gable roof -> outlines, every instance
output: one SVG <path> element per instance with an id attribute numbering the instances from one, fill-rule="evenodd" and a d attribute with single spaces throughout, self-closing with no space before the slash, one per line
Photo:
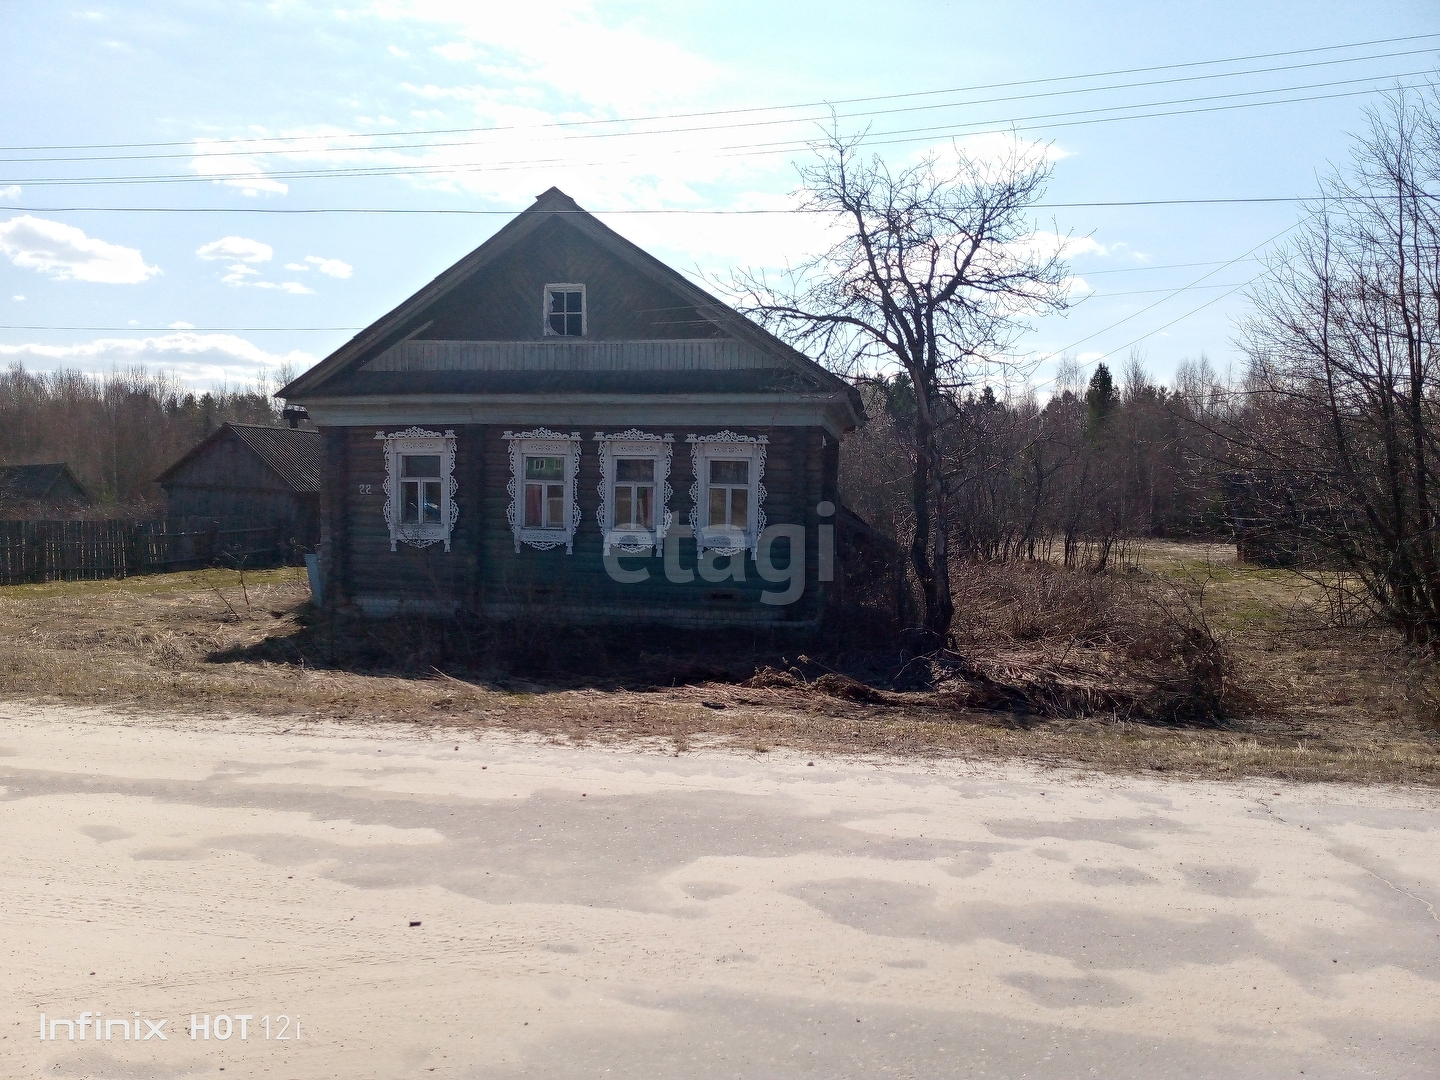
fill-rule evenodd
<path id="1" fill-rule="evenodd" d="M 324 458 L 323 436 L 317 431 L 260 425 L 225 423 L 196 445 L 155 479 L 163 486 L 185 465 L 225 439 L 234 437 L 250 449 L 296 493 L 318 493 L 321 489 Z"/>
<path id="2" fill-rule="evenodd" d="M 86 501 L 90 500 L 89 493 L 64 462 L 0 467 L 0 496 L 23 501 L 43 501 L 56 498 L 72 499 L 74 490 Z"/>
<path id="3" fill-rule="evenodd" d="M 674 270 L 606 226 L 554 186 L 480 246 L 275 395 L 290 401 L 323 394 L 325 384 L 339 375 L 352 372 L 389 347 L 424 330 L 426 312 L 549 221 L 562 220 L 636 272 L 675 293 L 724 333 L 747 343 L 777 360 L 777 368 L 790 370 L 801 381 L 819 389 L 846 393 L 857 418 L 864 420 L 864 409 L 857 389 L 694 284 Z"/>

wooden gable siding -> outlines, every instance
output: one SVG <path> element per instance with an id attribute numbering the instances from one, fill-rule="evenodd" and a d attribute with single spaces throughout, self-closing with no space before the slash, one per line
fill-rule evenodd
<path id="1" fill-rule="evenodd" d="M 168 515 L 173 518 L 247 519 L 259 527 L 272 525 L 287 532 L 287 538 L 307 547 L 317 542 L 317 497 L 299 495 L 240 439 L 231 433 L 177 467 L 164 481 Z"/>
<path id="2" fill-rule="evenodd" d="M 291 487 L 234 434 L 228 434 L 187 461 L 183 461 L 165 480 L 166 486 L 192 487 L 223 487 L 234 490 L 291 492 Z"/>
<path id="3" fill-rule="evenodd" d="M 700 315 L 696 308 L 607 252 L 562 219 L 553 218 L 431 309 L 432 323 L 417 338 L 459 341 L 514 341 L 545 340 L 542 317 L 544 286 L 553 283 L 582 283 L 586 286 L 587 338 L 599 340 L 716 338 L 723 336 L 714 323 Z"/>
<path id="4" fill-rule="evenodd" d="M 761 591 L 781 592 L 786 584 L 765 582 L 746 556 L 743 581 L 672 583 L 665 578 L 662 558 L 622 555 L 623 569 L 649 568 L 650 580 L 633 584 L 615 583 L 605 571 L 598 521 L 600 469 L 597 447 L 586 432 L 577 486 L 582 517 L 571 556 L 561 548 L 542 552 L 524 545 L 517 554 L 508 520 L 510 461 L 502 426 L 456 427 L 457 520 L 448 554 L 439 543 L 423 549 L 401 544 L 391 553 L 383 506 L 384 461 L 374 428 L 331 429 L 327 434 L 330 475 L 336 479 L 327 525 L 327 583 L 340 605 L 355 604 L 368 612 L 464 610 L 501 617 L 535 614 L 574 620 L 688 623 L 694 625 L 784 623 L 815 618 L 826 587 L 818 581 L 817 502 L 834 494 L 825 434 L 818 428 L 731 429 L 770 438 L 763 481 L 768 493 L 763 507 L 770 524 L 791 522 L 805 526 L 806 589 L 800 601 L 787 607 L 761 604 Z M 670 481 L 673 489 L 669 505 L 677 524 L 687 523 L 693 474 L 685 431 L 677 431 Z M 680 566 L 695 569 L 694 540 L 679 541 Z M 784 563 L 784 542 L 777 541 L 771 553 L 775 563 Z M 360 495 L 361 485 L 369 485 L 370 495 Z M 334 497 L 343 483 L 344 497 Z"/>
<path id="5" fill-rule="evenodd" d="M 675 371 L 768 370 L 780 367 L 775 360 L 750 344 L 730 339 L 682 339 L 602 342 L 557 339 L 517 342 L 449 341 L 421 339 L 400 343 L 365 364 L 361 370 L 397 372 L 426 371 Z"/>

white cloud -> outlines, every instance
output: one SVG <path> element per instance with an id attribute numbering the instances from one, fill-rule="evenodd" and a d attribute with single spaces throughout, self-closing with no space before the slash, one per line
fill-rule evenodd
<path id="1" fill-rule="evenodd" d="M 36 343 L 0 346 L 0 360 L 7 364 L 19 362 L 35 370 L 52 370 L 63 367 L 96 373 L 137 365 L 168 370 L 189 384 L 250 383 L 287 363 L 301 370 L 310 367 L 318 358 L 298 350 L 283 354 L 270 353 L 244 338 L 227 334 L 210 334 L 181 331 L 159 336 L 123 339 L 99 339 L 86 343 L 59 346 Z"/>
<path id="2" fill-rule="evenodd" d="M 17 266 L 35 269 L 57 280 L 73 280 L 113 284 L 133 284 L 143 282 L 160 272 L 159 268 L 145 263 L 139 250 L 109 243 L 88 236 L 79 228 L 62 223 L 34 217 L 26 214 L 0 224 L 0 250 Z"/>
<path id="3" fill-rule="evenodd" d="M 308 265 L 299 263 L 284 263 L 284 269 L 299 272 L 309 272 L 312 268 Z"/>
<path id="4" fill-rule="evenodd" d="M 305 257 L 307 263 L 314 265 L 319 272 L 328 276 L 341 279 L 347 279 L 351 276 L 353 269 L 351 265 L 337 259 L 331 259 L 310 255 Z"/>
<path id="5" fill-rule="evenodd" d="M 20 302 L 25 300 L 27 298 L 23 295 L 17 294 L 12 296 L 12 301 Z"/>
<path id="6" fill-rule="evenodd" d="M 403 59 L 409 58 L 411 54 L 406 50 L 392 44 L 388 46 L 387 52 L 392 56 Z"/>
<path id="7" fill-rule="evenodd" d="M 445 45 L 434 47 L 432 51 L 446 60 L 461 62 L 473 59 L 477 51 L 467 42 L 451 42 Z"/>
<path id="8" fill-rule="evenodd" d="M 189 164 L 199 176 L 213 177 L 216 183 L 240 189 L 243 195 L 254 197 L 262 193 L 282 195 L 288 193 L 288 185 L 267 177 L 263 168 L 243 143 L 205 139 L 195 141 L 196 155 Z"/>
<path id="9" fill-rule="evenodd" d="M 268 245 L 258 241 L 232 235 L 206 244 L 196 250 L 196 255 L 205 260 L 237 260 L 244 263 L 255 263 L 269 261 L 273 255 L 273 249 Z"/>
<path id="10" fill-rule="evenodd" d="M 276 283 L 267 281 L 253 282 L 254 287 L 265 289 L 278 289 L 293 295 L 314 295 L 313 290 L 298 282 L 290 282 Z"/>
<path id="11" fill-rule="evenodd" d="M 177 321 L 167 325 L 173 330 L 194 330 L 194 324 L 182 321 Z"/>
<path id="12" fill-rule="evenodd" d="M 256 269 L 243 263 L 234 263 L 227 268 L 229 272 L 220 279 L 224 283 L 237 286 L 246 284 L 246 276 L 258 276 L 260 272 Z"/>
<path id="13" fill-rule="evenodd" d="M 479 60 L 481 72 L 506 85 L 543 84 L 576 99 L 626 109 L 672 103 L 680 94 L 692 94 L 721 78 L 721 66 L 687 49 L 647 33 L 637 22 L 599 12 L 590 0 L 553 0 L 544 7 L 543 22 L 537 21 L 537 10 L 526 5 L 475 4 L 472 0 L 378 0 L 370 10 L 382 19 L 438 24 L 458 39 L 435 50 L 449 60 Z"/>
<path id="14" fill-rule="evenodd" d="M 18 185 L 11 184 L 0 188 L 0 198 L 12 199 L 19 198 L 22 192 L 22 188 Z"/>

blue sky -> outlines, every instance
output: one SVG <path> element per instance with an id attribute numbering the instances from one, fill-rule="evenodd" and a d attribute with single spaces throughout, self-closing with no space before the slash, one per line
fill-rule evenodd
<path id="1" fill-rule="evenodd" d="M 695 213 L 792 206 L 796 167 L 833 101 L 845 131 L 912 132 L 876 139 L 874 150 L 898 164 L 958 139 L 970 154 L 997 153 L 1012 136 L 1047 144 L 1055 172 L 1044 202 L 1060 204 L 1308 195 L 1326 164 L 1343 160 L 1375 89 L 1434 76 L 1440 36 L 1362 46 L 1357 43 L 1440 33 L 1434 1 L 1239 3 L 552 3 L 533 5 L 416 0 L 43 5 L 5 1 L 0 90 L 6 103 L 0 194 L 0 362 L 101 371 L 141 363 L 199 385 L 270 378 L 281 363 L 305 368 L 349 337 L 363 328 L 502 226 L 507 214 L 271 214 L 257 211 L 362 208 L 517 212 L 553 184 L 680 271 L 723 277 L 733 268 L 781 266 L 817 249 L 817 223 L 795 214 Z M 1035 211 L 1037 231 L 1069 234 L 1076 306 L 1041 322 L 1020 344 L 1042 384 L 1059 354 L 1123 361 L 1135 339 L 1158 378 L 1203 352 L 1220 368 L 1237 361 L 1232 341 L 1258 255 L 1298 219 L 1293 202 L 1207 205 L 1058 206 Z M 1323 49 L 1219 64 L 1210 60 Z"/>

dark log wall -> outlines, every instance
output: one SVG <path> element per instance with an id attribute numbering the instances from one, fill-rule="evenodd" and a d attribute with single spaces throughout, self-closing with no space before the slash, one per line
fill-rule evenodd
<path id="1" fill-rule="evenodd" d="M 834 440 L 817 428 L 732 429 L 746 435 L 769 435 L 764 481 L 768 493 L 763 507 L 769 524 L 796 523 L 806 526 L 806 589 L 799 602 L 784 607 L 760 603 L 761 591 L 782 592 L 786 584 L 764 582 L 750 557 L 744 557 L 744 580 L 668 582 L 661 557 L 621 556 L 622 569 L 649 569 L 649 580 L 630 584 L 614 582 L 605 569 L 598 521 L 599 455 L 589 430 L 582 445 L 578 490 L 582 518 L 571 555 L 563 547 L 542 552 L 523 544 L 517 554 L 508 521 L 510 462 L 502 427 L 463 426 L 455 429 L 458 516 L 449 553 L 439 544 L 420 549 L 402 543 L 392 553 L 383 511 L 384 456 L 374 428 L 332 429 L 327 435 L 332 493 L 345 492 L 328 517 L 328 559 L 332 592 L 342 607 L 355 602 L 369 611 L 461 609 L 505 617 L 534 612 L 591 621 L 674 621 L 702 624 L 781 622 L 814 619 L 825 587 L 818 580 L 816 503 L 834 495 Z M 676 525 L 688 524 L 692 467 L 685 431 L 676 431 L 669 503 Z M 693 540 L 680 540 L 680 567 L 695 570 Z M 783 566 L 785 542 L 774 542 L 772 560 Z M 725 429 L 717 425 L 693 429 L 697 435 Z"/>
<path id="2" fill-rule="evenodd" d="M 185 463 L 165 485 L 168 515 L 173 518 L 245 519 L 256 527 L 269 526 L 285 530 L 299 545 L 310 546 L 317 542 L 317 498 L 299 495 L 237 438 L 231 437 L 215 442 L 207 451 Z"/>
<path id="3" fill-rule="evenodd" d="M 553 283 L 586 284 L 587 340 L 683 339 L 720 337 L 721 331 L 675 295 L 641 275 L 560 220 L 553 219 L 433 309 L 433 323 L 418 336 L 419 340 L 519 341 L 544 339 L 542 312 L 544 286 Z"/>

